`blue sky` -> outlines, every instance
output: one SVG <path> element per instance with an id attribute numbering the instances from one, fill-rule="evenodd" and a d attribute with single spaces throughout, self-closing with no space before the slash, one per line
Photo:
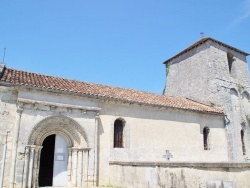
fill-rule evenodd
<path id="1" fill-rule="evenodd" d="M 148 91 L 162 94 L 165 82 L 165 69 L 162 62 L 200 39 L 200 31 L 206 35 L 247 52 L 250 52 L 250 0 L 214 0 L 206 1 L 190 0 L 184 1 L 148 0 L 51 0 L 35 1 L 31 0 L 0 0 L 0 56 L 2 61 L 3 48 L 6 48 L 5 62 L 7 67 L 29 71 L 38 73 L 103 84 Z"/>

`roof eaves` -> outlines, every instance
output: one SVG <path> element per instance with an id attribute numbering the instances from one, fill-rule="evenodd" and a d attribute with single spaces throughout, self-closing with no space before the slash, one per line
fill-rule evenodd
<path id="1" fill-rule="evenodd" d="M 238 49 L 239 48 L 236 48 L 224 43 L 212 38 L 210 38 L 211 40 L 221 45 L 233 50 L 238 52 L 246 56 L 250 55 L 249 53 L 243 51 Z"/>
<path id="2" fill-rule="evenodd" d="M 204 114 L 219 115 L 221 116 L 222 114 L 224 117 L 224 111 L 218 112 L 206 110 L 201 110 L 189 108 L 172 106 L 168 105 L 154 104 L 146 102 L 141 102 L 133 100 L 128 100 L 106 96 L 102 96 L 94 94 L 81 93 L 72 91 L 68 91 L 66 90 L 62 91 L 61 89 L 51 88 L 47 88 L 39 87 L 32 85 L 27 85 L 11 83 L 10 82 L 0 81 L 0 84 L 8 86 L 21 86 L 27 88 L 33 88 L 44 91 L 44 90 L 46 91 L 61 92 L 71 94 L 76 94 L 80 96 L 84 96 L 99 99 L 110 100 L 115 101 L 119 101 L 125 103 L 134 103 L 140 105 L 152 106 L 153 107 L 168 108 L 175 109 L 187 111 L 191 111 Z M 196 102 L 195 100 L 194 102 Z"/>

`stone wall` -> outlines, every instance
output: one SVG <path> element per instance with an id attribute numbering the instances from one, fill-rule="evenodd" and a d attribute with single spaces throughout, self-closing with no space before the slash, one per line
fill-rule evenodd
<path id="1" fill-rule="evenodd" d="M 250 184 L 249 185 L 250 171 L 250 167 L 249 163 L 184 163 L 177 163 L 171 162 L 167 163 L 153 162 L 155 163 L 145 162 L 114 162 L 110 162 L 111 167 L 110 180 L 112 186 L 124 187 L 129 188 L 139 187 L 150 188 L 169 188 L 167 187 L 176 188 L 219 188 L 223 187 L 232 188 L 248 188 Z"/>
<path id="2" fill-rule="evenodd" d="M 9 176 L 11 164 L 12 150 L 13 129 L 14 123 L 15 125 L 16 113 L 16 109 L 17 91 L 11 88 L 0 86 L 0 130 L 2 134 L 0 135 L 1 141 L 2 144 L 5 144 L 6 140 L 6 136 L 5 135 L 6 131 L 10 131 L 10 132 L 7 136 L 7 148 L 5 164 L 4 179 L 4 186 L 7 186 L 9 182 Z M 2 154 L 3 145 L 2 145 L 1 146 L 0 152 L 1 160 L 2 163 L 2 158 L 3 152 Z"/>

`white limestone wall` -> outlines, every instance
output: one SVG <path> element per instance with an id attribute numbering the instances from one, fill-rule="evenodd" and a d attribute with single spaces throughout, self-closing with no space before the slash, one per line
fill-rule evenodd
<path id="1" fill-rule="evenodd" d="M 99 158 L 99 185 L 104 185 L 109 183 L 109 178 L 108 174 L 112 173 L 107 161 L 163 161 L 167 161 L 164 157 L 166 149 L 174 156 L 169 161 L 228 161 L 228 156 L 227 141 L 223 117 L 207 115 L 168 109 L 163 109 L 134 105 L 125 105 L 118 103 L 109 103 L 102 103 L 99 124 L 99 147 L 100 151 Z M 126 121 L 125 128 L 124 138 L 125 148 L 113 148 L 114 121 L 118 118 L 122 118 Z M 206 125 L 210 128 L 210 150 L 204 150 L 203 145 L 203 129 Z"/>
<path id="2" fill-rule="evenodd" d="M 0 86 L 0 130 L 2 133 L 0 136 L 1 141 L 0 150 L 0 157 L 1 161 L 0 162 L 2 166 L 1 160 L 2 162 L 3 150 L 3 146 L 6 142 L 6 136 L 3 135 L 7 130 L 12 131 L 8 134 L 7 139 L 7 150 L 5 163 L 4 176 L 4 187 L 7 187 L 9 179 L 8 179 L 10 171 L 10 167 L 12 148 L 13 128 L 14 122 L 15 124 L 16 112 L 16 106 L 17 92 L 13 89 L 2 86 Z"/>

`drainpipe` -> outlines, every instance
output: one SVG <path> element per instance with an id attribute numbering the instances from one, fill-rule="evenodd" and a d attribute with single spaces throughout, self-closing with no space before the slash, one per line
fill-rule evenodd
<path id="1" fill-rule="evenodd" d="M 97 185 L 97 154 L 98 156 L 97 152 L 98 154 L 97 148 L 98 150 L 98 125 L 99 113 L 97 113 L 95 117 L 95 138 L 94 149 L 95 147 L 94 152 L 95 152 L 94 155 L 95 153 L 94 157 L 95 155 L 94 160 L 94 183 L 96 187 Z"/>
<path id="2" fill-rule="evenodd" d="M 0 184 L 0 188 L 3 188 L 4 171 L 5 165 L 6 154 L 7 142 L 8 132 L 9 134 L 10 130 L 6 130 L 8 131 L 5 131 L 2 135 L 6 136 L 5 145 L 4 143 L 3 149 L 3 153 L 2 162 L 1 171 Z"/>
<path id="3" fill-rule="evenodd" d="M 23 111 L 22 104 L 19 104 L 18 108 L 17 109 L 17 114 L 15 124 L 13 135 L 14 134 L 12 149 L 12 157 L 10 173 L 10 188 L 12 188 L 14 187 L 15 173 L 17 152 L 17 148 L 19 136 L 20 124 L 22 112 Z"/>

